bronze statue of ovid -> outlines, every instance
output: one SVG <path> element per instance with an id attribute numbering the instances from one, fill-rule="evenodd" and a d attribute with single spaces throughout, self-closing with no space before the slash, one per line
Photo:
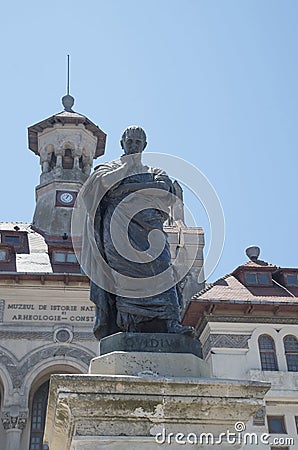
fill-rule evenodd
<path id="1" fill-rule="evenodd" d="M 90 297 L 96 306 L 94 334 L 99 339 L 119 331 L 136 332 L 160 332 L 193 334 L 193 328 L 180 325 L 180 308 L 171 263 L 170 248 L 162 225 L 168 217 L 168 211 L 174 197 L 174 185 L 163 170 L 142 165 L 141 155 L 147 144 L 145 131 L 141 127 L 131 126 L 124 131 L 120 142 L 124 153 L 119 160 L 99 165 L 83 187 L 83 197 L 90 210 L 96 211 L 94 218 L 94 235 L 98 251 L 110 273 L 94 260 L 92 271 L 101 275 L 102 284 L 97 282 L 98 278 L 91 280 Z M 161 293 L 151 295 L 152 279 L 157 280 L 165 273 L 171 286 Z M 160 246 L 160 235 L 163 239 L 163 250 L 154 254 L 155 249 Z M 126 285 L 132 279 L 134 287 L 129 290 Z M 124 247 L 121 251 L 122 242 L 126 242 L 128 250 Z M 135 202 L 140 204 L 136 209 Z"/>

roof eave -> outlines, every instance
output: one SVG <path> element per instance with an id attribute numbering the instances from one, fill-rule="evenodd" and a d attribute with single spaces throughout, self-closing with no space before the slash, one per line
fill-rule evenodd
<path id="1" fill-rule="evenodd" d="M 104 154 L 105 150 L 106 140 L 106 134 L 96 125 L 86 117 L 82 115 L 77 114 L 73 117 L 69 116 L 58 116 L 62 113 L 59 113 L 48 118 L 29 127 L 28 128 L 28 148 L 32 151 L 38 156 L 38 134 L 48 128 L 53 128 L 54 125 L 58 123 L 62 124 L 62 126 L 66 124 L 73 124 L 77 125 L 81 123 L 89 131 L 97 138 L 97 144 L 94 159 Z"/>

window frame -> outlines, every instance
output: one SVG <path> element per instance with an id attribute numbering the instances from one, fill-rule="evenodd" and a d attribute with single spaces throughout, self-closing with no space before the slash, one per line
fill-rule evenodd
<path id="1" fill-rule="evenodd" d="M 17 250 L 19 250 L 20 249 L 22 245 L 21 240 L 22 236 L 16 232 L 3 232 L 1 233 L 2 243 L 4 244 L 11 245 Z M 12 242 L 7 242 L 6 239 L 7 237 L 11 237 L 16 238 L 17 236 L 18 240 L 18 245 L 16 245 Z"/>
<path id="2" fill-rule="evenodd" d="M 22 230 L 15 231 L 13 230 L 0 230 L 1 240 L 1 244 L 11 246 L 14 248 L 16 253 L 21 253 L 28 254 L 30 253 L 29 244 L 28 231 Z M 18 237 L 18 245 L 17 245 L 12 242 L 6 242 L 6 237 Z"/>
<path id="3" fill-rule="evenodd" d="M 298 340 L 296 336 L 292 334 L 287 334 L 289 335 L 284 336 L 283 340 L 284 350 L 286 360 L 287 364 L 287 368 L 289 372 L 298 372 L 298 348 L 297 349 L 297 350 L 292 351 L 286 348 L 286 342 L 285 342 L 288 337 L 293 338 L 296 340 L 297 346 L 298 347 Z M 289 359 L 287 356 L 289 355 L 293 355 L 297 357 L 297 364 L 295 364 L 296 370 L 290 369 L 289 367 L 291 363 L 289 365 Z"/>
<path id="4" fill-rule="evenodd" d="M 49 379 L 47 381 L 40 385 L 36 391 L 33 396 L 31 410 L 30 434 L 29 446 L 29 450 L 43 450 L 43 439 L 46 419 L 47 403 L 49 392 Z M 33 428 L 35 402 L 35 400 L 37 404 L 40 397 L 42 401 L 42 408 L 41 414 L 38 418 L 38 422 L 42 425 L 38 428 Z M 33 439 L 40 439 L 40 442 L 33 442 L 32 443 Z M 46 395 L 43 394 L 47 391 Z M 38 447 L 35 446 L 38 445 Z"/>
<path id="5" fill-rule="evenodd" d="M 277 371 L 279 370 L 276 352 L 276 348 L 274 339 L 271 335 L 267 334 L 261 334 L 258 338 L 258 344 L 261 367 L 262 372 L 263 371 Z M 267 355 L 273 355 L 273 359 L 274 365 L 272 363 L 271 367 L 273 368 L 263 368 L 266 364 L 266 357 L 264 360 L 262 356 L 266 354 Z M 269 338 L 272 343 L 273 344 L 272 349 L 266 347 L 262 348 L 260 343 L 262 338 L 265 338 L 263 337 Z"/>
<path id="6" fill-rule="evenodd" d="M 286 424 L 284 415 L 268 415 L 267 417 L 267 421 L 268 431 L 270 434 L 287 434 Z M 281 427 L 283 431 L 272 431 L 270 428 L 270 420 L 279 420 L 280 418 Z"/>
<path id="7" fill-rule="evenodd" d="M 0 256 L 0 263 L 5 263 L 9 262 L 9 252 L 7 248 L 1 249 L 0 247 L 0 255 L 2 252 L 5 253 L 5 259 L 2 259 Z"/>
<path id="8" fill-rule="evenodd" d="M 298 287 L 298 274 L 295 272 L 286 272 L 285 274 L 284 272 L 284 277 L 286 286 L 293 287 Z M 288 276 L 295 276 L 296 278 L 296 283 L 292 284 L 294 283 L 289 283 L 288 280 Z"/>
<path id="9" fill-rule="evenodd" d="M 244 270 L 244 280 L 246 285 L 251 286 L 264 286 L 269 287 L 267 286 L 272 286 L 272 277 L 271 272 L 263 271 L 262 272 L 256 271 L 250 271 L 246 270 L 245 272 Z M 259 275 L 264 275 L 268 276 L 269 283 L 261 283 L 259 280 Z M 248 275 L 255 275 L 256 279 L 256 283 L 249 281 L 248 282 L 246 276 Z"/>
<path id="10" fill-rule="evenodd" d="M 74 251 L 56 250 L 58 249 L 54 250 L 53 251 L 52 255 L 53 263 L 55 264 L 59 264 L 63 265 L 70 264 L 79 264 Z M 65 256 L 65 260 L 63 261 L 57 261 L 55 257 L 58 252 L 58 254 L 62 254 Z M 68 261 L 67 258 L 70 254 L 75 256 L 76 260 L 77 261 Z"/>

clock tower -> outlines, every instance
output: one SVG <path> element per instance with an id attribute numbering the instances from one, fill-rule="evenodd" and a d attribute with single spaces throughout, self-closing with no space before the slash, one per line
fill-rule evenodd
<path id="1" fill-rule="evenodd" d="M 34 229 L 44 236 L 48 244 L 61 240 L 68 241 L 70 237 L 72 212 L 78 192 L 90 174 L 93 159 L 104 154 L 105 149 L 106 135 L 103 131 L 86 117 L 72 110 L 74 99 L 71 95 L 65 95 L 62 99 L 64 110 L 28 128 L 28 134 L 29 148 L 40 158 L 41 170 L 40 183 L 36 188 L 36 206 L 32 225 Z"/>

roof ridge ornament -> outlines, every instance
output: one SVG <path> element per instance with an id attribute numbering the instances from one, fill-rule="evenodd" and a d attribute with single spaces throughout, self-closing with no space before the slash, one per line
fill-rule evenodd
<path id="1" fill-rule="evenodd" d="M 260 248 L 257 246 L 251 246 L 246 249 L 246 254 L 251 261 L 256 262 L 259 258 L 260 252 Z"/>
<path id="2" fill-rule="evenodd" d="M 70 55 L 67 55 L 67 93 L 66 95 L 62 97 L 62 103 L 64 107 L 64 110 L 68 112 L 73 112 L 72 108 L 74 104 L 75 99 L 69 94 L 70 76 Z"/>

